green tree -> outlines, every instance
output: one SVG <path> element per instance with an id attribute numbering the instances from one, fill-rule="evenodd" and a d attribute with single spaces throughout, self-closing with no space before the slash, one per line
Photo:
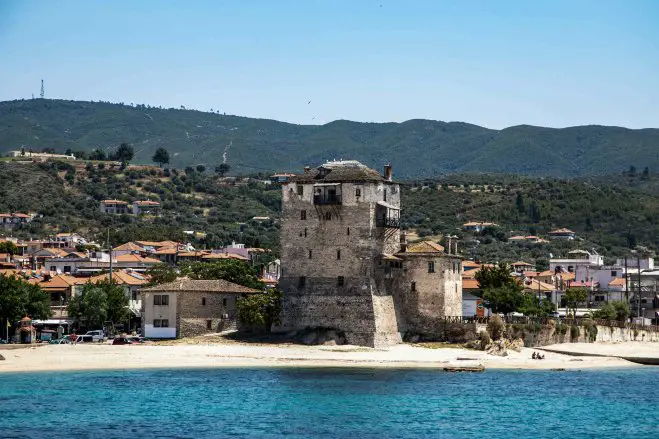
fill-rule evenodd
<path id="1" fill-rule="evenodd" d="M 227 259 L 214 262 L 195 262 L 189 263 L 181 267 L 181 274 L 192 279 L 212 280 L 221 279 L 251 288 L 258 289 L 263 289 L 264 285 L 259 279 L 258 274 L 254 268 L 242 261 L 231 259 Z"/>
<path id="2" fill-rule="evenodd" d="M 223 163 L 218 165 L 215 167 L 215 172 L 221 177 L 223 177 L 230 169 L 230 165 L 226 164 L 227 163 Z"/>
<path id="3" fill-rule="evenodd" d="M 512 285 L 508 285 L 500 287 L 491 287 L 484 290 L 483 295 L 483 299 L 487 308 L 491 309 L 493 313 L 509 314 L 518 310 L 524 303 L 524 296 L 521 291 L 521 287 L 516 287 Z"/>
<path id="4" fill-rule="evenodd" d="M 128 321 L 129 313 L 128 307 L 129 303 L 129 299 L 123 287 L 107 280 L 99 282 L 95 284 L 97 287 L 102 289 L 106 295 L 107 311 L 107 315 L 106 319 L 114 323 L 122 323 Z"/>
<path id="5" fill-rule="evenodd" d="M 100 161 L 104 161 L 107 160 L 107 155 L 105 151 L 100 149 L 95 149 L 88 156 L 90 160 Z"/>
<path id="6" fill-rule="evenodd" d="M 80 295 L 72 297 L 67 306 L 68 313 L 77 323 L 82 324 L 89 329 L 94 328 L 101 328 L 103 324 L 106 320 L 108 315 L 108 307 L 107 296 L 104 290 L 95 284 L 89 283 L 84 286 Z"/>
<path id="7" fill-rule="evenodd" d="M 512 275 L 512 270 L 511 266 L 505 263 L 500 263 L 492 267 L 484 266 L 475 274 L 475 278 L 478 282 L 480 290 L 484 290 L 490 288 L 498 288 L 512 285 L 519 286 L 519 282 Z"/>
<path id="8" fill-rule="evenodd" d="M 630 308 L 628 303 L 620 301 L 612 301 L 604 304 L 598 309 L 593 312 L 593 318 L 607 320 L 616 320 L 622 322 L 626 321 L 629 317 L 631 313 Z"/>
<path id="9" fill-rule="evenodd" d="M 0 253 L 6 253 L 12 255 L 17 255 L 19 252 L 19 250 L 15 243 L 11 241 L 2 241 L 4 242 L 0 242 Z"/>
<path id="10" fill-rule="evenodd" d="M 199 173 L 204 173 L 206 169 L 205 165 L 202 164 L 198 164 L 196 167 L 196 171 Z"/>
<path id="11" fill-rule="evenodd" d="M 566 309 L 572 309 L 572 313 L 573 317 L 576 316 L 576 310 L 579 304 L 585 302 L 588 298 L 588 293 L 587 289 L 582 287 L 576 288 L 568 288 L 565 292 L 564 296 L 566 303 Z"/>
<path id="12" fill-rule="evenodd" d="M 114 158 L 119 161 L 125 166 L 134 158 L 134 150 L 132 146 L 126 143 L 121 143 L 114 154 Z"/>
<path id="13" fill-rule="evenodd" d="M 527 293 L 522 295 L 524 299 L 522 304 L 517 310 L 526 316 L 543 317 L 551 315 L 554 310 L 554 306 L 552 302 L 544 298 L 540 299 L 536 294 Z"/>
<path id="14" fill-rule="evenodd" d="M 38 285 L 31 284 L 15 276 L 7 276 L 3 274 L 0 277 L 0 325 L 5 325 L 5 321 L 14 322 L 27 315 L 34 319 L 43 319 L 47 318 L 51 315 L 49 295 L 42 290 Z"/>
<path id="15" fill-rule="evenodd" d="M 241 323 L 257 328 L 261 328 L 266 332 L 270 332 L 273 325 L 280 323 L 281 303 L 282 292 L 275 288 L 261 294 L 250 294 L 240 298 L 237 303 L 238 317 Z"/>
<path id="16" fill-rule="evenodd" d="M 525 209 L 523 196 L 521 192 L 517 192 L 515 204 L 516 204 L 517 211 L 520 213 L 524 213 Z"/>
<path id="17" fill-rule="evenodd" d="M 152 159 L 156 164 L 157 162 L 161 168 L 164 164 L 168 164 L 170 163 L 170 159 L 168 151 L 165 148 L 161 147 L 156 150 L 154 155 Z"/>
<path id="18" fill-rule="evenodd" d="M 150 285 L 157 285 L 170 282 L 176 280 L 179 274 L 176 268 L 164 263 L 160 264 L 157 264 L 148 269 L 148 270 L 144 273 L 150 277 Z"/>
<path id="19" fill-rule="evenodd" d="M 42 290 L 38 285 L 31 284 L 26 282 L 22 282 L 22 294 L 24 310 L 24 314 L 29 316 L 34 319 L 45 319 L 52 316 L 50 295 Z"/>

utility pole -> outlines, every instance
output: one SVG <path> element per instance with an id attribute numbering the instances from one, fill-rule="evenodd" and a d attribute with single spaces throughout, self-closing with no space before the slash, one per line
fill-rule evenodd
<path id="1" fill-rule="evenodd" d="M 109 255 L 110 260 L 109 267 L 109 280 L 111 284 L 113 280 L 113 270 L 112 253 L 112 249 L 110 244 L 109 233 L 109 229 L 108 227 L 107 234 L 107 244 Z"/>
<path id="2" fill-rule="evenodd" d="M 44 89 L 44 82 L 42 78 L 41 83 L 41 88 L 40 95 L 41 99 L 44 99 L 44 94 L 45 96 Z"/>
<path id="3" fill-rule="evenodd" d="M 640 261 L 640 257 L 638 253 L 637 254 L 637 259 L 638 279 L 638 295 L 637 316 L 641 318 L 640 312 L 641 314 L 641 276 Z"/>
<path id="4" fill-rule="evenodd" d="M 629 304 L 629 278 L 627 257 L 626 255 L 624 259 L 625 267 L 625 296 L 627 304 Z"/>

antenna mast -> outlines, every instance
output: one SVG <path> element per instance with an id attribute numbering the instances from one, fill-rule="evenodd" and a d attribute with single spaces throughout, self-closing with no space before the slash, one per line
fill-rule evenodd
<path id="1" fill-rule="evenodd" d="M 41 89 L 40 96 L 42 100 L 44 97 L 44 82 L 42 78 L 41 83 Z"/>

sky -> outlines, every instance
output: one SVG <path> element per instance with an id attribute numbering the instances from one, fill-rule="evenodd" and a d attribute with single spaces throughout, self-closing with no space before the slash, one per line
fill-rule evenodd
<path id="1" fill-rule="evenodd" d="M 593 124 L 639 128 L 659 126 L 659 1 L 653 0 L 533 0 L 450 1 L 436 0 L 235 0 L 147 1 L 0 0 L 0 100 L 38 97 L 43 78 L 46 98 L 119 102 L 204 110 L 304 124 L 321 124 L 340 119 L 368 122 L 399 122 L 411 119 L 462 121 L 497 129 L 523 124 L 556 127 Z"/>

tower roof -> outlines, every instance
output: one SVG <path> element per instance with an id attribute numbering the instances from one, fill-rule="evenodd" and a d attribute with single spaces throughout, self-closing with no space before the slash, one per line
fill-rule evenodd
<path id="1" fill-rule="evenodd" d="M 379 182 L 386 181 L 383 175 L 355 160 L 342 160 L 340 161 L 330 161 L 316 168 L 306 168 L 303 174 L 298 174 L 290 178 L 290 181 L 307 183 L 320 182 L 343 182 L 348 181 Z"/>

